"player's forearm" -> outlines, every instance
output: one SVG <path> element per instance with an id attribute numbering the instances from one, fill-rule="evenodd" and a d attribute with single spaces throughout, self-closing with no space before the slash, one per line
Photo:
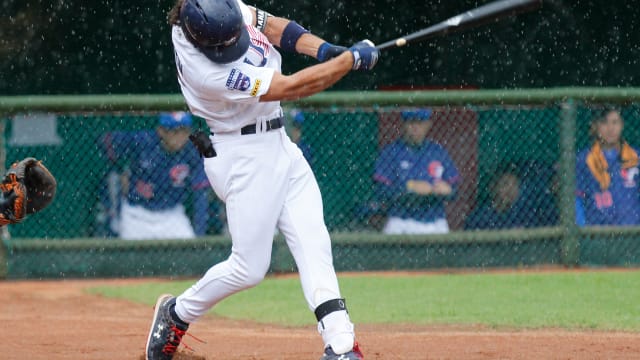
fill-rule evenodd
<path id="1" fill-rule="evenodd" d="M 432 192 L 435 194 L 442 195 L 446 196 L 452 194 L 454 189 L 452 185 L 445 181 L 439 180 L 440 181 L 435 181 L 432 187 Z"/>
<path id="2" fill-rule="evenodd" d="M 293 92 L 299 94 L 299 97 L 309 96 L 324 90 L 330 87 L 351 71 L 353 65 L 354 59 L 351 52 L 346 52 L 341 55 L 327 62 L 319 64 L 306 68 L 291 75 L 294 83 L 296 85 Z"/>
<path id="3" fill-rule="evenodd" d="M 283 75 L 279 73 L 274 73 L 274 78 L 267 93 L 261 97 L 260 102 L 270 101 L 293 100 L 313 95 L 326 89 L 332 86 L 350 71 L 353 65 L 353 56 L 350 52 L 346 52 L 329 61 L 306 68 L 288 76 Z"/>

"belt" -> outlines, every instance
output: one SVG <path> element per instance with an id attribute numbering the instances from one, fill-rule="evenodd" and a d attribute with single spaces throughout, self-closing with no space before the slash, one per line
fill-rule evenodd
<path id="1" fill-rule="evenodd" d="M 271 130 L 278 129 L 284 126 L 284 119 L 283 117 L 279 117 L 267 121 L 265 122 L 266 126 L 266 130 L 264 131 L 269 131 Z M 255 134 L 256 132 L 256 124 L 251 124 L 241 128 L 241 135 Z"/>

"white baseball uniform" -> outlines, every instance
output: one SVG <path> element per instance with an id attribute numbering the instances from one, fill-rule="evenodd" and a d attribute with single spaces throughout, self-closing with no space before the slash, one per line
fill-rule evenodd
<path id="1" fill-rule="evenodd" d="M 179 25 L 172 28 L 172 35 L 181 90 L 192 113 L 205 119 L 212 132 L 211 140 L 218 156 L 204 159 L 205 171 L 216 194 L 225 202 L 229 230 L 232 240 L 232 253 L 228 259 L 210 268 L 201 279 L 177 298 L 176 312 L 185 322 L 193 322 L 224 298 L 241 290 L 257 285 L 264 277 L 270 266 L 273 237 L 276 227 L 281 231 L 296 262 L 306 302 L 311 310 L 326 301 L 341 297 L 332 259 L 330 239 L 323 217 L 323 205 L 318 185 L 310 167 L 299 149 L 289 138 L 283 128 L 266 131 L 265 122 L 282 116 L 283 112 L 279 102 L 259 102 L 259 98 L 268 91 L 275 71 L 281 71 L 281 56 L 265 36 L 252 26 L 252 13 L 246 5 L 239 1 L 251 41 L 246 54 L 238 60 L 227 64 L 213 63 L 185 38 Z M 346 314 L 330 314 L 334 336 L 337 332 L 348 333 L 353 342 L 353 325 Z M 241 135 L 240 128 L 256 123 L 257 132 L 253 134 Z"/>

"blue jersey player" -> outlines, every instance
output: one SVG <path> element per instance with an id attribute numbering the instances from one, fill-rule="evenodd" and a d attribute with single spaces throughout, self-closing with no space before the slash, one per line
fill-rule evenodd
<path id="1" fill-rule="evenodd" d="M 640 205 L 638 157 L 638 149 L 632 146 L 622 138 L 624 122 L 619 111 L 613 109 L 609 109 L 594 118 L 591 124 L 591 134 L 594 139 L 592 146 L 581 151 L 577 157 L 577 225 L 640 225 Z"/>
<path id="2" fill-rule="evenodd" d="M 191 115 L 184 112 L 160 113 L 158 127 L 154 130 L 110 132 L 104 136 L 103 140 L 107 156 L 113 162 L 126 162 L 127 168 L 123 189 L 124 197 L 121 206 L 119 224 L 119 236 L 124 239 L 180 239 L 191 238 L 205 233 L 208 219 L 208 200 L 206 191 L 209 186 L 199 154 L 189 140 L 190 129 L 192 121 Z M 193 223 L 189 220 L 184 205 L 191 193 L 193 194 Z"/>
<path id="3" fill-rule="evenodd" d="M 403 111 L 402 115 L 404 132 L 402 137 L 384 148 L 376 161 L 374 178 L 380 199 L 388 208 L 387 214 L 388 218 L 382 232 L 389 234 L 447 233 L 449 228 L 445 212 L 445 201 L 454 198 L 460 179 L 459 173 L 445 148 L 425 138 L 431 126 L 430 118 L 432 113 L 429 108 L 415 111 Z"/>

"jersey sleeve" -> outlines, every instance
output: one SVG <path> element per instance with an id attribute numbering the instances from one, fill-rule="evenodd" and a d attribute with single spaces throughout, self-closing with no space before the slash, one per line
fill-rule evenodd
<path id="1" fill-rule="evenodd" d="M 397 170 L 395 167 L 397 150 L 396 147 L 392 144 L 386 146 L 381 152 L 375 164 L 374 174 L 373 178 L 376 185 L 376 194 L 380 200 L 390 200 L 398 197 L 405 193 L 406 193 L 406 185 L 398 181 L 396 174 Z"/>
<path id="2" fill-rule="evenodd" d="M 121 131 L 107 132 L 102 138 L 102 146 L 105 153 L 111 162 L 115 162 L 133 152 L 136 145 L 139 141 L 141 137 L 140 133 Z"/>
<path id="3" fill-rule="evenodd" d="M 443 179 L 449 183 L 450 185 L 455 186 L 460 182 L 460 175 L 458 170 L 454 162 L 447 151 L 442 147 L 442 158 L 444 169 Z"/>
<path id="4" fill-rule="evenodd" d="M 260 97 L 265 94 L 268 90 L 274 75 L 275 70 L 264 67 L 258 67 L 245 63 L 236 63 L 231 66 L 227 66 L 218 71 L 209 74 L 203 81 L 203 86 L 207 93 L 214 94 L 222 101 L 237 102 L 258 102 Z"/>
<path id="5" fill-rule="evenodd" d="M 198 157 L 193 165 L 193 175 L 191 178 L 191 188 L 194 190 L 198 190 L 207 189 L 209 186 L 209 182 L 207 177 L 201 160 Z"/>
<path id="6" fill-rule="evenodd" d="M 586 163 L 586 151 L 581 151 L 576 157 L 576 196 L 584 197 L 587 190 L 587 185 L 588 179 L 591 175 L 591 174 Z"/>
<path id="7" fill-rule="evenodd" d="M 445 199 L 451 200 L 457 197 L 458 193 L 458 189 L 462 179 L 458 170 L 454 162 L 448 152 L 441 146 L 441 155 L 444 168 L 444 171 L 442 179 L 450 185 L 452 190 L 450 194 L 442 196 Z"/>
<path id="8" fill-rule="evenodd" d="M 392 165 L 392 149 L 389 145 L 382 150 L 375 163 L 374 177 L 374 181 L 383 185 L 389 186 L 393 185 L 394 177 Z"/>
<path id="9" fill-rule="evenodd" d="M 244 22 L 248 25 L 253 25 L 253 15 L 250 8 L 244 3 L 242 1 L 238 0 L 239 7 L 240 7 Z"/>
<path id="10" fill-rule="evenodd" d="M 576 197 L 575 200 L 576 225 L 582 227 L 586 225 L 586 218 L 583 198 L 579 197 Z"/>

